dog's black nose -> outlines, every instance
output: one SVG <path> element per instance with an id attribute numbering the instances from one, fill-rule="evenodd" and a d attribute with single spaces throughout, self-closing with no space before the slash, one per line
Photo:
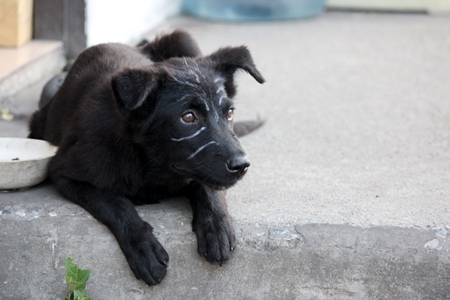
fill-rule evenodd
<path id="1" fill-rule="evenodd" d="M 247 170 L 250 165 L 250 163 L 245 155 L 241 155 L 243 156 L 236 156 L 231 159 L 227 162 L 227 168 L 230 173 L 235 173 L 241 175 L 243 175 Z"/>

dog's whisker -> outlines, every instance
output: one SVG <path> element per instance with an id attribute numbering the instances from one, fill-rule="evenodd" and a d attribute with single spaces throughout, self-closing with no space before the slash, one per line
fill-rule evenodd
<path id="1" fill-rule="evenodd" d="M 198 78 L 198 74 L 191 69 L 190 68 L 188 72 L 189 74 L 194 76 L 197 83 L 200 83 L 199 76 Z"/>
<path id="2" fill-rule="evenodd" d="M 214 79 L 214 83 L 219 83 L 219 81 L 222 85 L 224 83 L 224 79 L 223 78 L 219 76 L 220 77 L 217 77 Z"/>
<path id="3" fill-rule="evenodd" d="M 176 102 L 180 102 L 187 98 L 188 97 L 192 95 L 189 94 L 187 94 L 182 97 L 176 100 Z"/>
<path id="4" fill-rule="evenodd" d="M 198 71 L 198 75 L 199 73 L 201 77 L 205 80 L 207 80 L 206 76 L 203 74 L 204 73 L 199 70 L 196 71 Z"/>
<path id="5" fill-rule="evenodd" d="M 224 98 L 225 100 L 226 96 L 222 94 L 220 97 L 218 103 L 219 101 L 219 105 L 221 105 Z"/>
<path id="6" fill-rule="evenodd" d="M 144 170 L 148 165 L 150 165 L 151 162 L 148 162 L 146 163 L 139 168 L 141 169 L 137 170 L 140 172 Z"/>
<path id="7" fill-rule="evenodd" d="M 219 143 L 215 141 L 212 141 L 200 147 L 186 159 L 189 160 L 196 156 L 196 155 L 208 146 L 214 144 L 220 145 L 219 144 Z"/>
<path id="8" fill-rule="evenodd" d="M 205 94 L 204 90 L 202 94 L 198 93 L 196 94 L 201 101 L 202 101 L 205 106 L 205 108 L 209 113 L 210 109 L 210 106 L 209 108 L 208 101 L 204 98 L 206 98 L 206 92 Z"/>
<path id="9" fill-rule="evenodd" d="M 184 80 L 180 78 L 176 77 L 172 77 L 176 82 L 183 85 L 187 85 L 195 88 L 199 88 L 198 87 L 196 84 L 192 83 L 187 80 Z"/>
<path id="10" fill-rule="evenodd" d="M 182 141 L 184 140 L 193 138 L 200 134 L 202 131 L 206 129 L 206 127 L 202 127 L 193 134 L 192 135 L 180 138 L 170 138 L 174 141 Z"/>
<path id="11" fill-rule="evenodd" d="M 217 89 L 216 94 L 218 94 L 224 92 L 224 86 L 221 86 Z"/>
<path id="12" fill-rule="evenodd" d="M 200 68 L 197 61 L 194 63 L 196 64 L 195 69 L 196 69 L 198 73 L 202 74 L 202 71 L 201 73 Z"/>
<path id="13" fill-rule="evenodd" d="M 219 121 L 219 115 L 217 111 L 218 110 L 214 110 L 214 116 L 216 121 Z"/>

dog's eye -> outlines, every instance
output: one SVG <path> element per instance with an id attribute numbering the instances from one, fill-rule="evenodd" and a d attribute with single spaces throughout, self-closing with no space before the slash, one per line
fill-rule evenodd
<path id="1" fill-rule="evenodd" d="M 230 108 L 227 113 L 227 118 L 229 121 L 233 120 L 234 114 L 234 109 L 232 108 Z"/>
<path id="2" fill-rule="evenodd" d="M 195 114 L 191 112 L 188 112 L 186 113 L 181 117 L 184 122 L 187 123 L 193 123 L 196 119 Z"/>

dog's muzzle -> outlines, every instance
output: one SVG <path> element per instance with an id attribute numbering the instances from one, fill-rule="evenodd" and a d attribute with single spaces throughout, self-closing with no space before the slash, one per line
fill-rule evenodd
<path id="1" fill-rule="evenodd" d="M 216 164 L 215 167 L 209 167 L 205 169 L 201 168 L 190 168 L 190 166 L 182 164 L 173 164 L 171 165 L 174 171 L 179 174 L 190 178 L 218 190 L 227 189 L 231 187 L 245 175 L 250 165 L 250 163 L 245 155 L 237 155 L 224 162 L 221 164 Z"/>

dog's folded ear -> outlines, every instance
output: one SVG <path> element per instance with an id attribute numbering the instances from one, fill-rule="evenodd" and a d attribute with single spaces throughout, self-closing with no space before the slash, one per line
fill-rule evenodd
<path id="1" fill-rule="evenodd" d="M 241 69 L 245 71 L 251 75 L 256 81 L 260 83 L 264 83 L 266 81 L 257 69 L 254 63 L 251 55 L 249 50 L 244 45 L 239 47 L 230 47 L 222 48 L 210 55 L 209 54 L 209 59 L 214 63 L 215 67 L 224 77 L 226 81 L 225 86 L 226 91 L 229 97 L 233 97 L 236 92 L 236 88 L 233 82 L 233 76 L 237 69 Z"/>
<path id="2" fill-rule="evenodd" d="M 191 35 L 184 31 L 180 30 L 175 30 L 173 33 L 160 36 L 153 41 L 144 45 L 140 48 L 140 52 L 150 58 L 154 62 L 161 62 L 174 57 L 196 57 L 201 56 L 201 52 L 196 42 Z"/>
<path id="3" fill-rule="evenodd" d="M 155 90 L 157 83 L 156 79 L 157 75 L 148 70 L 140 70 L 128 69 L 119 73 L 113 77 L 111 82 L 114 95 L 116 99 L 119 110 L 126 116 L 136 109 L 140 107 L 149 96 L 153 90 Z"/>

